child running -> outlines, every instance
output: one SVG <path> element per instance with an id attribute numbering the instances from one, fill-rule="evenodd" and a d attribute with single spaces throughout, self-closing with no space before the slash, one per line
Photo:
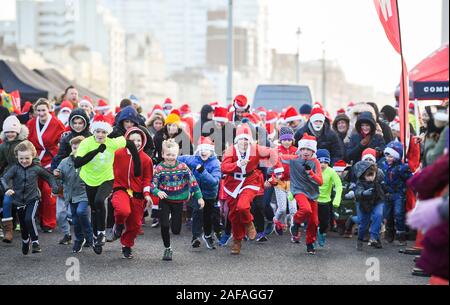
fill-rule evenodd
<path id="1" fill-rule="evenodd" d="M 177 235 L 181 233 L 182 221 L 183 204 L 190 199 L 190 194 L 193 193 L 193 198 L 197 200 L 201 210 L 205 204 L 202 194 L 195 178 L 187 165 L 176 160 L 179 153 L 179 146 L 172 138 L 163 142 L 162 147 L 162 156 L 164 161 L 157 165 L 154 172 L 152 193 L 160 198 L 159 207 L 159 213 L 161 229 L 161 233 L 165 249 L 163 256 L 163 261 L 171 261 L 173 256 L 173 252 L 170 241 L 169 223 L 173 234 Z"/>
<path id="2" fill-rule="evenodd" d="M 38 186 L 38 178 L 42 178 L 51 185 L 53 195 L 58 193 L 58 187 L 55 179 L 49 172 L 39 165 L 32 163 L 37 154 L 36 150 L 32 143 L 26 140 L 16 146 L 14 151 L 19 163 L 12 166 L 1 179 L 2 185 L 6 191 L 6 195 L 12 197 L 12 202 L 17 208 L 21 228 L 22 242 L 22 253 L 26 256 L 29 252 L 31 243 L 32 253 L 38 253 L 42 252 L 38 238 L 38 232 L 36 227 L 35 218 L 38 207 L 39 207 L 40 193 Z"/>

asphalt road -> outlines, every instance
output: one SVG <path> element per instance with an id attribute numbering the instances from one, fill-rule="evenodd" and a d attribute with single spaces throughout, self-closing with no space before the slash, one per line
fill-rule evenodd
<path id="1" fill-rule="evenodd" d="M 17 231 L 12 245 L 0 243 L 0 284 L 40 284 L 53 285 L 76 284 L 151 284 L 156 285 L 179 284 L 206 284 L 210 285 L 231 284 L 242 284 L 246 285 L 261 284 L 279 285 L 288 284 L 300 285 L 305 284 L 361 284 L 426 285 L 429 279 L 412 276 L 411 271 L 414 265 L 412 256 L 397 253 L 399 247 L 385 244 L 383 249 L 374 249 L 366 246 L 362 252 L 356 252 L 356 239 L 345 239 L 332 234 L 324 248 L 319 248 L 315 256 L 307 255 L 303 237 L 302 244 L 292 244 L 288 235 L 280 236 L 271 235 L 269 241 L 263 244 L 252 242 L 245 242 L 240 256 L 231 256 L 229 247 L 209 250 L 203 245 L 198 249 L 191 249 L 190 244 L 191 236 L 186 227 L 180 236 L 172 237 L 172 247 L 174 251 L 174 259 L 171 263 L 162 261 L 163 247 L 159 229 L 153 229 L 148 226 L 144 227 L 145 235 L 138 238 L 134 251 L 135 258 L 131 260 L 121 259 L 121 246 L 118 242 L 106 244 L 102 255 L 98 256 L 90 249 L 84 249 L 82 253 L 75 255 L 71 254 L 71 246 L 58 245 L 57 242 L 61 235 L 57 233 L 39 235 L 43 253 L 22 256 L 21 249 L 20 236 Z M 68 281 L 65 274 L 73 275 L 74 266 L 71 262 L 73 257 L 79 259 L 79 281 Z M 366 273 L 374 275 L 379 275 L 379 281 L 367 281 Z M 376 268 L 379 261 L 379 273 L 373 273 L 367 270 Z"/>

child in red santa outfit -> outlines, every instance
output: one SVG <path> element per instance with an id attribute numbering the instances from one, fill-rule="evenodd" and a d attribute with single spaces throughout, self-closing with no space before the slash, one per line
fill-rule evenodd
<path id="1" fill-rule="evenodd" d="M 65 130 L 63 123 L 58 120 L 54 115 L 50 113 L 51 106 L 49 101 L 47 99 L 41 98 L 34 104 L 34 111 L 37 116 L 29 121 L 27 124 L 29 131 L 29 135 L 28 139 L 35 147 L 42 166 L 48 170 L 50 169 L 52 159 L 58 152 L 58 146 L 61 136 Z M 39 181 L 39 188 L 41 191 L 41 203 L 39 209 L 41 229 L 45 232 L 50 232 L 57 226 L 56 215 L 56 198 L 51 196 L 51 190 L 49 184 L 45 181 L 41 179 Z"/>
<path id="2" fill-rule="evenodd" d="M 240 253 L 242 239 L 247 235 L 253 241 L 256 237 L 257 233 L 253 221 L 253 217 L 250 211 L 251 204 L 255 198 L 264 188 L 264 180 L 262 172 L 258 168 L 260 161 L 267 160 L 275 168 L 274 171 L 279 176 L 284 170 L 279 162 L 277 152 L 269 148 L 254 144 L 251 129 L 247 124 L 238 125 L 235 141 L 235 145 L 226 150 L 221 167 L 223 174 L 227 175 L 224 181 L 224 190 L 226 194 L 226 200 L 229 210 L 229 218 L 232 227 L 233 243 L 231 253 L 236 255 Z"/>
<path id="3" fill-rule="evenodd" d="M 114 209 L 115 222 L 114 231 L 114 240 L 121 238 L 122 250 L 123 257 L 129 259 L 133 259 L 132 248 L 140 230 L 145 207 L 147 205 L 151 206 L 152 202 L 150 195 L 150 187 L 153 176 L 153 164 L 151 159 L 143 150 L 147 141 L 146 135 L 140 128 L 132 127 L 126 132 L 125 137 L 128 140 L 133 141 L 139 153 L 139 157 L 135 161 L 126 147 L 116 151 L 113 165 L 114 173 L 114 180 L 112 202 Z"/>
<path id="4" fill-rule="evenodd" d="M 319 188 L 323 183 L 320 163 L 315 156 L 317 149 L 317 143 L 316 138 L 305 133 L 303 137 L 298 143 L 298 149 L 299 158 L 290 161 L 291 192 L 294 196 L 298 206 L 298 211 L 294 216 L 294 220 L 290 230 L 293 237 L 292 241 L 299 244 L 300 238 L 299 228 L 302 223 L 307 222 L 306 244 L 308 253 L 314 255 L 315 253 L 314 243 L 317 237 L 318 219 L 318 207 L 317 200 L 319 196 Z"/>

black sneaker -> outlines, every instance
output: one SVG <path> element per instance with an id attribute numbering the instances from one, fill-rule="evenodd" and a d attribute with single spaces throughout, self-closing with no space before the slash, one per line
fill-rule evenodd
<path id="1" fill-rule="evenodd" d="M 38 242 L 33 242 L 32 245 L 32 253 L 41 253 L 42 251 L 42 250 Z"/>
<path id="2" fill-rule="evenodd" d="M 199 238 L 195 237 L 193 237 L 191 244 L 193 248 L 199 248 L 201 244 L 201 242 Z"/>
<path id="3" fill-rule="evenodd" d="M 358 251 L 362 251 L 363 249 L 363 245 L 364 241 L 358 239 L 357 244 L 357 249 Z"/>
<path id="4" fill-rule="evenodd" d="M 71 235 L 64 235 L 64 236 L 59 242 L 60 245 L 67 245 L 71 244 L 72 239 Z"/>
<path id="5" fill-rule="evenodd" d="M 113 241 L 117 240 L 117 239 L 121 238 L 123 231 L 125 227 L 123 224 L 116 224 L 114 225 L 113 234 Z"/>
<path id="6" fill-rule="evenodd" d="M 207 248 L 212 250 L 216 249 L 215 243 L 213 237 L 212 239 L 212 235 L 206 236 L 203 233 L 203 240 L 205 241 Z"/>
<path id="7" fill-rule="evenodd" d="M 166 248 L 164 252 L 163 259 L 165 261 L 172 261 L 173 252 L 171 248 Z"/>
<path id="8" fill-rule="evenodd" d="M 105 244 L 105 243 L 106 238 L 105 237 L 101 232 L 97 237 L 94 242 L 94 246 L 93 248 L 94 252 L 98 255 L 102 254 L 102 249 Z"/>
<path id="9" fill-rule="evenodd" d="M 316 253 L 316 251 L 313 244 L 308 244 L 307 247 L 307 253 L 311 255 L 315 255 Z"/>
<path id="10" fill-rule="evenodd" d="M 82 252 L 83 247 L 86 243 L 86 240 L 84 239 L 81 241 L 75 241 L 72 249 L 72 253 L 78 253 Z"/>
<path id="11" fill-rule="evenodd" d="M 381 241 L 377 240 L 370 240 L 368 244 L 368 245 L 377 249 L 381 249 L 382 248 L 382 244 Z"/>
<path id="12" fill-rule="evenodd" d="M 123 258 L 128 259 L 133 259 L 132 250 L 130 247 L 122 247 L 122 252 Z"/>
<path id="13" fill-rule="evenodd" d="M 28 242 L 26 242 L 22 241 L 22 251 L 23 255 L 28 255 L 30 250 L 30 242 L 28 239 Z"/>

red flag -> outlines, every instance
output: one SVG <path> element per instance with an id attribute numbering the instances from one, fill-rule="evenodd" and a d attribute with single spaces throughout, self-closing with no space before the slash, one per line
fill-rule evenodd
<path id="1" fill-rule="evenodd" d="M 19 113 L 21 113 L 21 101 L 20 94 L 19 90 L 16 90 L 10 93 L 10 94 L 12 98 L 13 102 L 13 111 Z"/>
<path id="2" fill-rule="evenodd" d="M 374 0 L 375 7 L 388 39 L 394 48 L 401 56 L 402 68 L 402 72 L 400 86 L 399 108 L 400 128 L 400 137 L 407 153 L 407 150 L 410 137 L 408 113 L 409 91 L 408 71 L 403 57 L 402 48 L 400 24 L 398 6 L 398 0 Z M 406 156 L 406 153 L 403 155 Z"/>

